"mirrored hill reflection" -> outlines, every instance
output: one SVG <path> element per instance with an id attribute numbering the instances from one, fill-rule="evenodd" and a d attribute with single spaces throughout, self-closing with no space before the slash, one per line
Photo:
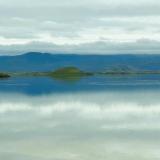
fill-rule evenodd
<path id="1" fill-rule="evenodd" d="M 160 75 L 143 75 L 139 76 L 84 76 L 86 77 L 80 76 L 69 76 L 71 77 L 66 76 L 46 77 L 34 77 L 30 76 L 14 77 L 4 79 L 0 79 L 0 92 L 16 92 L 25 94 L 30 95 L 35 95 L 48 94 L 60 92 L 64 92 L 85 91 L 94 91 L 115 90 L 128 90 L 133 89 L 131 90 L 144 89 L 160 89 Z"/>

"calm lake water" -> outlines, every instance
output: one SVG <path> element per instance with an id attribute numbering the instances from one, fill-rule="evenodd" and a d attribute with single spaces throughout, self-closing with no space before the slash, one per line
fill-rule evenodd
<path id="1" fill-rule="evenodd" d="M 5 160 L 160 160 L 160 155 L 159 151 L 160 145 L 160 75 L 144 75 L 146 76 L 114 77 L 89 77 L 80 79 L 68 80 L 53 79 L 44 77 L 40 78 L 25 77 L 21 78 L 15 78 L 0 80 L 0 159 Z"/>

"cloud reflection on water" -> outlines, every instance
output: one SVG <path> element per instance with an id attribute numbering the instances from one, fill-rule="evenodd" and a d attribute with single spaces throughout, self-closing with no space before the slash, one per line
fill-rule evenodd
<path id="1" fill-rule="evenodd" d="M 13 156 L 12 160 L 16 159 L 29 160 L 35 159 L 44 160 L 49 160 L 53 159 L 60 160 L 70 160 L 75 159 L 80 160 L 109 159 L 113 160 L 118 159 L 129 160 L 140 159 L 148 160 L 160 158 L 160 155 L 157 150 L 160 146 L 158 142 L 160 130 L 160 107 L 159 96 L 160 92 L 152 90 L 147 91 L 140 90 L 142 91 L 122 91 L 116 92 L 112 91 L 104 92 L 82 92 L 46 95 L 38 96 L 29 96 L 21 94 L 0 94 L 0 124 L 1 128 L 0 133 L 0 139 L 1 143 L 0 148 L 0 158 L 3 159 L 10 160 Z"/>

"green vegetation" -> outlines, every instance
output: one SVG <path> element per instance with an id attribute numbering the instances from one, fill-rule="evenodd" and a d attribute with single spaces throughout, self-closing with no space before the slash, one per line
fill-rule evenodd
<path id="1" fill-rule="evenodd" d="M 20 77 L 24 76 L 25 77 L 45 77 L 47 76 L 55 79 L 64 81 L 73 82 L 77 81 L 84 77 L 89 76 L 97 75 L 116 76 L 121 76 L 125 75 L 128 76 L 135 75 L 152 74 L 160 74 L 160 71 L 148 70 L 137 70 L 133 68 L 127 67 L 118 67 L 120 66 L 113 67 L 103 72 L 89 72 L 83 71 L 76 67 L 68 66 L 70 67 L 65 67 L 58 69 L 54 71 L 42 72 L 18 72 L 4 73 L 0 73 L 0 78 L 8 78 L 12 76 L 15 77 Z"/>
<path id="2" fill-rule="evenodd" d="M 98 74 L 109 75 L 138 75 L 151 74 L 149 75 L 154 74 L 160 74 L 160 71 L 149 71 L 145 70 L 147 71 L 107 71 L 102 73 L 102 72 Z"/>
<path id="3" fill-rule="evenodd" d="M 110 68 L 107 70 L 103 72 L 100 72 L 97 74 L 102 75 L 108 75 L 112 76 L 110 75 L 116 76 L 120 76 L 118 75 L 122 76 L 124 75 L 129 76 L 136 75 L 151 74 L 160 74 L 160 71 L 152 70 L 141 70 L 137 69 L 127 66 L 117 66 Z"/>
<path id="4" fill-rule="evenodd" d="M 75 67 L 63 67 L 65 68 L 61 68 L 56 70 L 52 72 L 49 72 L 49 75 L 54 77 L 57 76 L 89 76 L 94 74 L 92 73 L 82 71 L 79 69 Z"/>
<path id="5" fill-rule="evenodd" d="M 0 73 L 0 77 L 1 79 L 4 78 L 9 78 L 11 76 L 9 74 L 5 73 Z"/>
<path id="6" fill-rule="evenodd" d="M 69 82 L 75 82 L 79 80 L 83 77 L 90 76 L 91 76 L 95 73 L 87 72 L 83 71 L 79 69 L 76 67 L 65 67 L 58 69 L 54 71 L 42 72 L 16 72 L 11 74 L 12 76 L 17 77 L 50 77 L 55 79 L 58 80 Z"/>
<path id="7" fill-rule="evenodd" d="M 80 80 L 82 77 L 89 76 L 93 75 L 93 73 L 81 71 L 81 70 L 75 67 L 63 67 L 65 68 L 61 68 L 56 70 L 52 72 L 48 72 L 48 74 L 47 75 L 55 79 L 64 81 L 69 82 L 74 82 Z"/>

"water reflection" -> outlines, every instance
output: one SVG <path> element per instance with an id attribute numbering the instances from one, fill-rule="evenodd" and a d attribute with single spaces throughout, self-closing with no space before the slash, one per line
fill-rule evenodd
<path id="1" fill-rule="evenodd" d="M 55 76 L 51 78 L 55 79 L 53 80 L 57 80 L 65 83 L 75 83 L 82 79 L 83 78 L 85 77 L 79 76 Z"/>
<path id="2" fill-rule="evenodd" d="M 31 95 L 35 95 L 50 94 L 54 93 L 71 92 L 90 91 L 97 92 L 95 91 L 115 90 L 119 91 L 120 90 L 132 90 L 147 89 L 151 89 L 160 90 L 160 75 L 141 75 L 139 76 L 97 76 L 77 77 L 79 76 L 73 77 L 56 77 L 58 78 L 44 77 L 13 77 L 8 79 L 2 80 L 0 80 L 0 92 L 9 93 L 13 92 L 18 92 L 24 94 Z"/>
<path id="3" fill-rule="evenodd" d="M 0 159 L 11 160 L 54 160 L 95 160 L 99 159 L 104 160 L 108 159 L 113 160 L 119 159 L 122 160 L 133 160 L 137 159 L 146 160 L 160 159 L 159 149 L 160 145 L 159 141 L 160 139 L 160 100 L 159 102 L 160 91 L 152 89 L 145 90 L 133 90 L 115 91 L 115 90 L 96 92 L 83 92 L 61 93 L 37 96 L 26 95 L 17 93 L 0 93 L 0 143 Z"/>

